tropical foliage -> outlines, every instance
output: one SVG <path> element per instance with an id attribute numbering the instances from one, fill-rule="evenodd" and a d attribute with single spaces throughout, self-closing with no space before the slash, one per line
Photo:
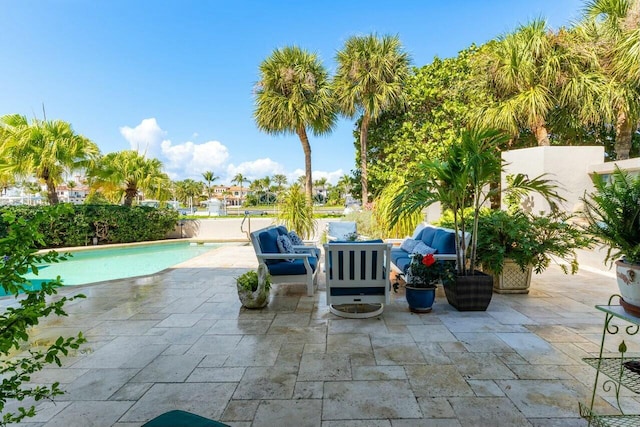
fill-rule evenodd
<path id="1" fill-rule="evenodd" d="M 281 49 L 277 49 L 260 64 L 260 76 L 256 92 L 256 105 L 254 116 L 257 125 L 260 130 L 270 134 L 296 134 L 299 138 L 303 149 L 305 162 L 305 192 L 308 205 L 312 205 L 312 181 L 311 148 L 307 133 L 309 129 L 315 136 L 330 133 L 336 120 L 336 115 L 328 78 L 328 73 L 316 55 L 295 46 L 289 46 Z"/>
<path id="2" fill-rule="evenodd" d="M 623 256 L 628 263 L 640 263 L 640 176 L 633 176 L 624 170 L 617 168 L 608 178 L 604 175 L 594 174 L 592 178 L 595 188 L 593 192 L 583 198 L 584 206 L 584 214 L 588 224 L 587 232 L 594 236 L 599 242 L 607 246 L 607 254 L 604 262 L 612 262 Z"/>
<path id="3" fill-rule="evenodd" d="M 130 206 L 141 191 L 148 197 L 167 201 L 169 194 L 169 178 L 162 170 L 162 164 L 158 159 L 148 158 L 134 150 L 123 151 L 110 153 L 100 158 L 93 167 L 88 170 L 89 181 L 92 186 L 101 190 L 111 201 L 116 203 L 123 199 L 124 206 Z"/>
<path id="4" fill-rule="evenodd" d="M 3 379 L 0 383 L 0 413 L 2 413 L 1 425 L 19 422 L 25 418 L 35 416 L 35 406 L 18 406 L 15 410 L 5 405 L 11 401 L 19 402 L 48 399 L 63 393 L 58 381 L 49 386 L 30 383 L 32 375 L 52 363 L 61 366 L 62 358 L 80 346 L 85 340 L 81 332 L 70 338 L 59 337 L 50 344 L 43 344 L 39 348 L 28 344 L 31 337 L 40 321 L 50 315 L 65 316 L 64 305 L 68 302 L 85 296 L 80 294 L 72 297 L 54 297 L 61 282 L 59 278 L 47 283 L 43 283 L 40 290 L 30 290 L 30 284 L 23 276 L 30 269 L 37 273 L 37 264 L 45 262 L 55 262 L 64 261 L 65 257 L 53 251 L 46 253 L 37 253 L 37 248 L 43 244 L 42 237 L 38 230 L 41 224 L 62 211 L 49 209 L 46 213 L 44 209 L 29 220 L 9 212 L 2 214 L 2 221 L 8 225 L 7 232 L 0 240 L 0 253 L 4 254 L 0 262 L 0 284 L 7 295 L 20 295 L 15 306 L 6 308 L 0 316 L 0 374 Z"/>
<path id="5" fill-rule="evenodd" d="M 178 212 L 173 209 L 142 206 L 129 207 L 113 205 L 85 205 L 68 205 L 64 211 L 52 215 L 47 207 L 37 206 L 7 206 L 0 208 L 0 214 L 5 213 L 30 221 L 35 221 L 39 217 L 37 230 L 44 245 L 38 248 L 84 246 L 92 243 L 93 237 L 97 237 L 100 243 L 124 243 L 165 239 L 168 233 L 174 230 L 178 219 Z M 0 239 L 8 235 L 8 223 L 0 219 Z"/>
<path id="6" fill-rule="evenodd" d="M 442 160 L 433 160 L 420 163 L 418 177 L 407 182 L 393 199 L 389 212 L 389 222 L 393 225 L 408 215 L 412 215 L 439 201 L 443 209 L 449 209 L 453 212 L 457 254 L 457 272 L 461 275 L 474 274 L 477 259 L 479 212 L 482 206 L 496 193 L 501 192 L 500 188 L 488 186 L 498 180 L 504 166 L 499 154 L 498 147 L 505 143 L 509 137 L 497 129 L 464 129 L 460 134 L 458 141 L 451 146 L 449 154 Z M 550 204 L 563 200 L 557 192 L 555 186 L 548 180 L 541 177 L 530 179 L 519 173 L 511 180 L 511 186 L 503 191 L 516 191 L 520 194 L 536 192 L 543 196 Z M 471 233 L 469 264 L 466 263 L 467 248 L 463 237 L 467 231 Z"/>
<path id="7" fill-rule="evenodd" d="M 81 135 L 76 134 L 69 123 L 59 120 L 50 121 L 35 119 L 29 122 L 25 116 L 13 114 L 0 117 L 0 171 L 10 172 L 15 176 L 26 177 L 33 176 L 46 185 L 49 203 L 53 205 L 58 204 L 58 196 L 56 190 L 56 186 L 63 182 L 63 173 L 88 167 L 91 161 L 99 155 L 99 150 L 96 144 Z"/>
<path id="8" fill-rule="evenodd" d="M 307 204 L 305 194 L 299 184 L 293 184 L 288 190 L 284 192 L 281 200 L 278 205 L 279 209 L 278 220 L 289 230 L 295 231 L 301 238 L 306 239 L 310 238 L 313 234 L 316 226 L 316 222 L 313 217 L 313 207 Z"/>

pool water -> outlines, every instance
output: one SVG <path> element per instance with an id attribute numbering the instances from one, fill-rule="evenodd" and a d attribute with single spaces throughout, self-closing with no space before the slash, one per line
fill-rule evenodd
<path id="1" fill-rule="evenodd" d="M 141 276 L 153 274 L 197 256 L 222 246 L 222 244 L 214 244 L 198 245 L 187 242 L 177 242 L 125 247 L 95 249 L 72 252 L 73 256 L 62 262 L 39 265 L 38 274 L 28 273 L 25 277 L 37 289 L 42 282 L 46 282 L 60 276 L 65 286 L 79 285 L 110 280 Z M 2 290 L 0 287 L 0 295 L 5 295 Z"/>

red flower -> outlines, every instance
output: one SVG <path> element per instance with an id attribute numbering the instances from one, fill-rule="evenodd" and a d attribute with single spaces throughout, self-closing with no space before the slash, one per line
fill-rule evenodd
<path id="1" fill-rule="evenodd" d="M 434 264 L 436 261 L 433 255 L 434 254 L 426 254 L 422 259 L 422 264 L 428 267 Z"/>

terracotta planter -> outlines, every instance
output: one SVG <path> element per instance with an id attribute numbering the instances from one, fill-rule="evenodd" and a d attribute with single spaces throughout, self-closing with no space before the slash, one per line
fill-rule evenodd
<path id="1" fill-rule="evenodd" d="M 486 272 L 493 276 L 493 290 L 498 293 L 509 294 L 528 294 L 530 285 L 533 267 L 529 266 L 523 271 L 517 263 L 509 259 L 505 259 L 502 272 L 501 274 L 496 274 L 489 271 Z"/>
<path id="2" fill-rule="evenodd" d="M 448 303 L 459 311 L 485 311 L 491 301 L 493 289 L 493 277 L 477 270 L 474 275 L 462 276 L 456 276 L 455 280 L 444 285 L 445 293 Z"/>
<path id="3" fill-rule="evenodd" d="M 616 273 L 618 286 L 622 297 L 624 301 L 623 307 L 630 313 L 636 315 L 640 312 L 640 264 L 631 264 L 627 263 L 622 260 L 615 261 L 616 267 Z"/>
<path id="4" fill-rule="evenodd" d="M 436 288 L 418 288 L 407 285 L 405 287 L 405 294 L 407 302 L 411 311 L 419 313 L 426 313 L 431 311 L 435 298 Z"/>

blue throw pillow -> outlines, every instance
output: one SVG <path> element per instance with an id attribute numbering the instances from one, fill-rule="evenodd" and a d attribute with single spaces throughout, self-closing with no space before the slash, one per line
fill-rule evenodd
<path id="1" fill-rule="evenodd" d="M 277 245 L 280 253 L 295 253 L 295 250 L 291 241 L 288 235 L 281 235 L 277 237 Z M 296 261 L 295 260 L 295 259 L 287 259 L 287 261 L 292 262 Z"/>

